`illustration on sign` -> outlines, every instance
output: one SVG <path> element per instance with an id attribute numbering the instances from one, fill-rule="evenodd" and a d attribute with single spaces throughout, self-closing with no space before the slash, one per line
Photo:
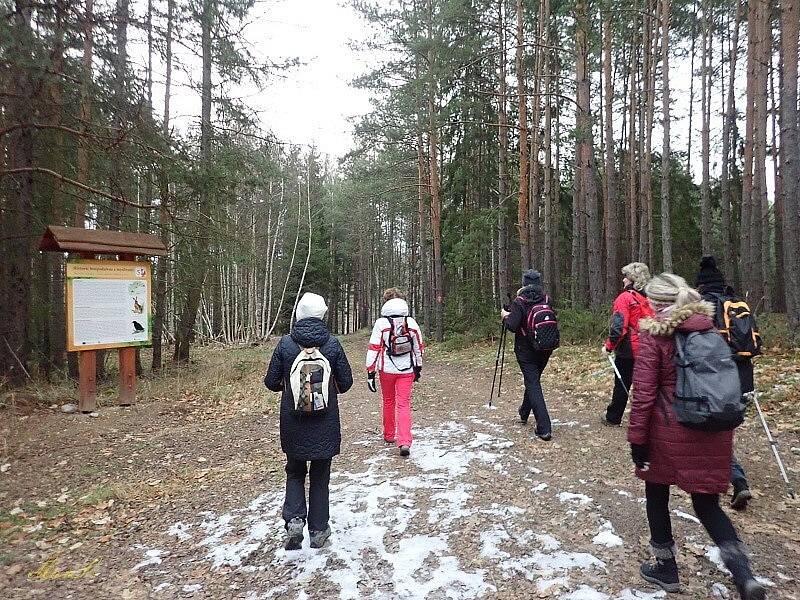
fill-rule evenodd
<path id="1" fill-rule="evenodd" d="M 151 281 L 150 263 L 141 262 L 83 260 L 69 260 L 67 266 L 68 348 L 73 351 L 131 346 L 149 346 L 152 339 Z"/>

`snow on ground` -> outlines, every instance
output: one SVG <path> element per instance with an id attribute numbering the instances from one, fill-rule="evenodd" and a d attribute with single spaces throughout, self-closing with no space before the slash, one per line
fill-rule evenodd
<path id="1" fill-rule="evenodd" d="M 588 585 L 608 577 L 606 563 L 592 553 L 567 549 L 564 542 L 545 530 L 536 531 L 518 525 L 537 521 L 527 508 L 499 502 L 475 482 L 476 468 L 500 478 L 509 476 L 504 464 L 515 444 L 499 435 L 496 427 L 485 427 L 492 433 L 478 432 L 452 421 L 417 431 L 410 461 L 400 461 L 393 450 L 375 442 L 376 451 L 368 458 L 344 471 L 333 472 L 331 486 L 331 542 L 322 551 L 309 548 L 307 535 L 301 551 L 283 551 L 282 490 L 265 492 L 243 507 L 230 507 L 223 512 L 202 511 L 196 522 L 178 521 L 165 530 L 163 543 L 169 550 L 138 546 L 136 552 L 145 558 L 133 567 L 139 571 L 157 564 L 167 570 L 151 572 L 155 588 L 194 589 L 192 581 L 177 581 L 168 561 L 206 562 L 213 570 L 224 568 L 257 575 L 264 589 L 248 590 L 247 600 L 314 597 L 313 591 L 342 599 L 436 598 L 477 599 L 496 591 L 496 582 L 522 577 L 534 582 L 540 592 L 552 592 L 567 600 L 607 600 L 613 597 Z M 602 518 L 593 543 L 610 549 L 624 544 L 609 521 Z M 556 499 L 563 503 L 589 505 L 594 500 L 582 493 L 556 491 Z M 627 589 L 621 592 L 620 600 L 663 597 Z M 536 483 L 536 492 L 549 488 L 547 483 Z M 473 417 L 471 425 L 482 425 L 481 420 Z M 280 572 L 279 582 L 269 579 Z"/>

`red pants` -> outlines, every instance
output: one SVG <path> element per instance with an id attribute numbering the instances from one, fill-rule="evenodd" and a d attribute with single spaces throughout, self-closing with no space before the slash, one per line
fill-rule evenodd
<path id="1" fill-rule="evenodd" d="M 411 396 L 414 374 L 410 373 L 396 374 L 380 372 L 380 383 L 383 400 L 383 431 L 384 439 L 396 441 L 397 446 L 411 446 L 412 442 L 411 427 L 412 429 Z"/>

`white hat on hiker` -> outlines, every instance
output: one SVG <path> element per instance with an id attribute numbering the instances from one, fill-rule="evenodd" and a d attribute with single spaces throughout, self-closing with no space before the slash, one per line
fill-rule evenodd
<path id="1" fill-rule="evenodd" d="M 328 308 L 323 297 L 315 293 L 305 292 L 298 303 L 296 311 L 296 317 L 297 321 L 308 318 L 313 318 L 324 319 L 327 312 Z"/>

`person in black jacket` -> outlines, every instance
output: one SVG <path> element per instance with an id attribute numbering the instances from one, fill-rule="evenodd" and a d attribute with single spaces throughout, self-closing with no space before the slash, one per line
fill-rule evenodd
<path id="1" fill-rule="evenodd" d="M 302 546 L 303 530 L 307 518 L 311 547 L 318 548 L 323 546 L 331 533 L 329 525 L 329 484 L 332 458 L 340 453 L 341 431 L 338 403 L 338 394 L 349 390 L 353 382 L 351 368 L 340 342 L 330 334 L 323 320 L 328 310 L 323 297 L 307 292 L 297 304 L 296 321 L 290 334 L 282 337 L 273 354 L 264 380 L 267 388 L 276 392 L 282 392 L 280 410 L 280 431 L 281 447 L 286 456 L 286 493 L 282 514 L 287 530 L 286 550 L 296 550 Z M 331 374 L 328 393 L 328 409 L 320 414 L 301 415 L 296 413 L 289 379 L 291 367 L 301 350 L 316 347 L 329 362 Z M 310 485 L 307 510 L 305 488 L 305 481 L 310 462 Z"/>
<path id="2" fill-rule="evenodd" d="M 712 256 L 705 256 L 701 258 L 700 268 L 696 280 L 696 285 L 703 298 L 717 307 L 726 299 L 735 297 L 735 293 L 732 287 L 727 285 L 723 273 L 717 269 L 716 259 Z M 732 486 L 731 507 L 737 510 L 744 510 L 753 496 L 750 490 L 745 471 L 734 454 L 731 461 L 731 482 Z M 746 394 L 754 392 L 754 372 L 752 360 L 736 355 L 735 360 L 738 370 L 742 393 Z M 722 330 L 725 323 L 720 323 L 719 309 L 714 317 L 715 327 Z"/>
<path id="3" fill-rule="evenodd" d="M 530 269 L 523 274 L 523 287 L 518 291 L 517 296 L 507 309 L 501 310 L 501 317 L 506 327 L 515 334 L 514 351 L 524 378 L 525 392 L 518 412 L 521 422 L 525 425 L 532 411 L 536 422 L 535 435 L 543 441 L 550 441 L 552 437 L 552 426 L 543 393 L 540 379 L 553 351 L 541 351 L 534 349 L 525 334 L 525 322 L 531 307 L 545 302 L 546 297 L 543 291 L 540 272 Z"/>

